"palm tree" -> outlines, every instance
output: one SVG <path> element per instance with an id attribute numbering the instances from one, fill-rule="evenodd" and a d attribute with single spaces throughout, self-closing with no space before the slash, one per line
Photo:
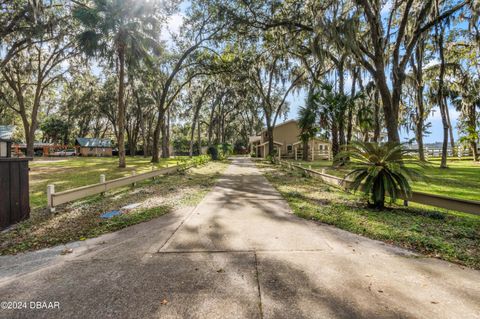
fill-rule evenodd
<path id="1" fill-rule="evenodd" d="M 337 155 L 340 149 L 339 140 L 339 129 L 338 125 L 341 116 L 345 114 L 345 112 L 352 102 L 351 98 L 344 94 L 335 92 L 333 87 L 330 83 L 325 83 L 320 85 L 319 89 L 312 95 L 312 103 L 314 107 L 318 112 L 321 125 L 330 129 L 331 133 L 333 157 Z"/>
<path id="2" fill-rule="evenodd" d="M 125 0 L 93 0 L 92 6 L 78 5 L 73 9 L 73 16 L 80 22 L 84 29 L 78 36 L 78 42 L 81 49 L 89 56 L 98 57 L 118 64 L 118 114 L 117 118 L 118 124 L 117 138 L 119 151 L 119 167 L 125 167 L 125 118 L 126 108 L 124 100 L 125 82 L 125 66 L 134 66 L 143 58 L 148 58 L 148 49 L 156 47 L 155 37 L 158 33 L 158 24 L 155 18 L 155 7 L 147 1 Z"/>
<path id="3" fill-rule="evenodd" d="M 312 102 L 312 96 L 311 91 L 307 99 L 307 104 L 305 107 L 301 107 L 299 111 L 298 123 L 300 130 L 300 138 L 302 142 L 303 146 L 303 152 L 302 157 L 304 161 L 308 160 L 308 143 L 311 138 L 315 137 L 318 131 L 318 127 L 315 125 L 317 120 L 317 116 L 315 106 Z"/>
<path id="4" fill-rule="evenodd" d="M 366 100 L 362 100 L 359 104 L 356 119 L 357 125 L 360 131 L 363 136 L 364 142 L 369 142 L 369 132 L 373 132 L 375 124 L 374 121 L 374 113 L 370 103 Z"/>
<path id="5" fill-rule="evenodd" d="M 401 195 L 407 198 L 411 196 L 411 191 L 410 180 L 414 177 L 420 176 L 419 172 L 415 169 L 407 166 L 405 164 L 411 164 L 422 165 L 418 160 L 408 155 L 409 150 L 405 149 L 402 144 L 390 143 L 384 144 L 355 141 L 348 145 L 346 150 L 338 154 L 338 157 L 350 157 L 352 161 L 353 170 L 346 175 L 345 179 L 350 176 L 353 176 L 353 181 L 350 185 L 349 188 L 355 191 L 361 188 L 372 200 L 372 206 L 378 209 L 384 209 L 385 197 L 388 195 L 394 202 Z"/>

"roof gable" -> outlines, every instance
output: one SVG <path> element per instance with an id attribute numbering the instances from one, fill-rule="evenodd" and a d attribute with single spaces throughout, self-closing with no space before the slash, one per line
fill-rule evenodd
<path id="1" fill-rule="evenodd" d="M 5 140 L 9 141 L 12 140 L 15 127 L 16 126 L 10 125 L 0 125 L 0 140 Z"/>
<path id="2" fill-rule="evenodd" d="M 113 146 L 111 146 L 111 142 L 109 139 L 91 138 L 82 138 L 76 137 L 76 142 L 82 147 L 102 147 L 109 148 Z"/>
<path id="3" fill-rule="evenodd" d="M 281 127 L 288 124 L 295 123 L 298 125 L 297 120 L 293 119 L 286 121 L 282 123 L 278 124 L 274 126 L 274 129 Z M 267 130 L 265 127 L 261 132 L 260 134 L 266 132 L 267 132 Z"/>

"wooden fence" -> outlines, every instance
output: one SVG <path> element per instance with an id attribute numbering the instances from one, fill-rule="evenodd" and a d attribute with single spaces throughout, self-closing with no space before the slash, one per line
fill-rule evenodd
<path id="1" fill-rule="evenodd" d="M 480 201 L 457 199 L 444 196 L 431 194 L 420 192 L 412 192 L 412 196 L 409 198 L 400 198 L 404 200 L 404 204 L 407 205 L 409 201 L 421 204 L 462 212 L 478 215 L 480 215 Z M 280 161 L 280 165 L 303 170 L 308 175 L 315 178 L 318 178 L 328 184 L 345 189 L 349 188 L 351 181 L 335 176 L 327 174 L 323 171 L 321 172 L 314 170 L 310 167 L 307 168 L 287 161 Z"/>
<path id="2" fill-rule="evenodd" d="M 54 184 L 47 185 L 47 208 L 52 212 L 54 212 L 56 206 L 90 196 L 103 193 L 115 188 L 131 185 L 133 186 L 138 182 L 149 179 L 154 179 L 159 176 L 170 174 L 181 170 L 185 170 L 199 164 L 203 164 L 209 160 L 204 159 L 194 161 L 193 163 L 185 163 L 176 165 L 139 174 L 133 171 L 131 176 L 124 177 L 107 181 L 106 180 L 103 174 L 99 176 L 99 183 L 59 192 L 55 192 L 55 188 Z"/>
<path id="3" fill-rule="evenodd" d="M 29 218 L 30 213 L 29 198 L 29 181 L 28 174 L 29 170 L 28 166 L 28 162 L 32 158 L 0 158 L 0 229 L 5 228 L 15 223 Z"/>

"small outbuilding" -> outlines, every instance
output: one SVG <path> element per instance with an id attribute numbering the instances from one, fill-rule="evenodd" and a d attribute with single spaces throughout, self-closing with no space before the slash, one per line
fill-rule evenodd
<path id="1" fill-rule="evenodd" d="M 77 149 L 80 156 L 90 156 L 107 157 L 112 156 L 112 145 L 110 139 L 90 138 L 76 138 L 75 145 Z"/>
<path id="2" fill-rule="evenodd" d="M 0 157 L 6 158 L 7 157 L 11 157 L 11 148 L 13 140 L 13 134 L 15 127 L 16 126 L 10 125 L 0 125 Z"/>

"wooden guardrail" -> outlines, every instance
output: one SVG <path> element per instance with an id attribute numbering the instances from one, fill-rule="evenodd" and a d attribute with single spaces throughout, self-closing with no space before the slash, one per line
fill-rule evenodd
<path id="1" fill-rule="evenodd" d="M 421 204 L 462 212 L 478 215 L 480 215 L 480 201 L 466 200 L 447 197 L 445 196 L 437 195 L 413 191 L 411 197 L 407 198 L 400 197 L 404 200 L 405 205 L 408 205 L 409 201 Z M 307 168 L 287 161 L 280 161 L 280 164 L 291 168 L 295 168 L 303 170 L 307 174 L 312 177 L 321 179 L 323 181 L 328 184 L 345 189 L 349 187 L 352 182 L 351 180 L 345 179 L 314 170 L 310 167 Z"/>
<path id="2" fill-rule="evenodd" d="M 47 208 L 52 212 L 54 212 L 56 206 L 83 198 L 94 195 L 104 193 L 112 189 L 129 185 L 133 186 L 138 182 L 149 179 L 153 179 L 159 176 L 170 174 L 181 170 L 185 170 L 197 165 L 205 163 L 208 160 L 202 160 L 191 163 L 186 163 L 138 174 L 134 170 L 131 174 L 133 175 L 107 181 L 106 182 L 105 175 L 100 175 L 100 183 L 89 185 L 59 192 L 55 192 L 55 188 L 54 184 L 47 185 Z"/>

